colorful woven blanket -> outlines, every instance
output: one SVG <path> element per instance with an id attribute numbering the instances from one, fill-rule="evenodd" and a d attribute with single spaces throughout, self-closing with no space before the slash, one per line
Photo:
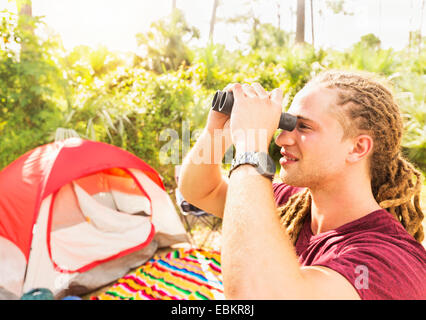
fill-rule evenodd
<path id="1" fill-rule="evenodd" d="M 220 253 L 215 251 L 210 251 L 202 249 L 178 249 L 169 253 L 160 256 L 156 255 L 150 260 L 135 271 L 127 275 L 120 279 L 105 292 L 97 296 L 90 298 L 96 300 L 118 300 L 122 299 L 135 300 L 201 300 L 224 299 L 220 260 Z"/>

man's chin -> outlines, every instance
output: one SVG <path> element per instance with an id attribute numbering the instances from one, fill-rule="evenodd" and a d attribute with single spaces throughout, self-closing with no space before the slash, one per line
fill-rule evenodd
<path id="1" fill-rule="evenodd" d="M 298 183 L 299 182 L 294 180 L 296 179 L 290 179 L 292 178 L 286 175 L 280 175 L 280 178 L 282 182 L 288 185 L 296 187 L 299 187 Z"/>
<path id="2" fill-rule="evenodd" d="M 296 187 L 308 187 L 305 180 L 303 182 L 300 175 L 296 177 L 290 174 L 282 168 L 281 168 L 279 176 L 282 182 L 288 185 Z"/>

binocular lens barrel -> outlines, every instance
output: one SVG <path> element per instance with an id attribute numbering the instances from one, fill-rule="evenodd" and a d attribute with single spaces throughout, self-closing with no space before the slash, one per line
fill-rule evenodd
<path id="1" fill-rule="evenodd" d="M 215 94 L 213 98 L 212 105 L 212 109 L 219 112 L 229 115 L 231 114 L 234 101 L 233 91 L 224 91 L 218 90 Z M 297 117 L 285 112 L 281 114 L 278 128 L 288 131 L 292 131 L 295 127 L 297 122 Z"/>
<path id="2" fill-rule="evenodd" d="M 215 93 L 213 100 L 212 105 L 213 110 L 229 115 L 231 114 L 234 101 L 233 92 L 231 91 L 220 91 L 220 90 Z"/>

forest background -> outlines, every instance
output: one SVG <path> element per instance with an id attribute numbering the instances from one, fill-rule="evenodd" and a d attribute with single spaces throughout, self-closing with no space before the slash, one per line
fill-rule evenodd
<path id="1" fill-rule="evenodd" d="M 277 14 L 278 23 L 261 21 L 251 4 L 267 0 L 243 1 L 237 16 L 223 17 L 217 14 L 225 1 L 212 0 L 210 27 L 208 40 L 200 46 L 200 31 L 189 23 L 186 16 L 194 13 L 181 11 L 176 0 L 170 2 L 170 13 L 152 23 L 147 31 L 136 33 L 138 52 L 117 52 L 104 46 L 79 45 L 66 50 L 60 36 L 45 23 L 45 18 L 33 15 L 31 0 L 7 1 L 16 5 L 16 10 L 0 10 L 0 170 L 34 147 L 51 142 L 71 132 L 57 129 L 68 129 L 83 138 L 110 143 L 129 151 L 141 158 L 160 173 L 168 190 L 175 189 L 174 165 L 180 164 L 188 148 L 183 142 L 186 138 L 191 146 L 196 140 L 197 134 L 204 126 L 214 92 L 233 82 L 249 83 L 258 82 L 268 90 L 280 87 L 285 91 L 284 108 L 288 108 L 295 94 L 312 76 L 325 69 L 365 70 L 376 73 L 392 82 L 404 119 L 403 154 L 422 171 L 426 173 L 426 107 L 425 103 L 426 83 L 426 37 L 422 35 L 422 23 L 407 33 L 408 44 L 402 49 L 384 48 L 380 38 L 373 33 L 367 33 L 345 50 L 315 45 L 314 23 L 308 31 L 306 21 L 314 16 L 313 9 L 320 8 L 322 16 L 333 15 L 349 16 L 355 14 L 347 9 L 348 0 L 294 0 L 294 30 L 282 28 Z M 239 48 L 230 49 L 224 44 L 213 42 L 215 26 L 219 23 L 226 24 L 230 29 L 241 25 L 245 37 Z M 160 153 L 171 137 L 163 134 L 171 131 L 179 134 L 176 147 L 179 153 L 178 163 L 171 163 Z M 270 153 L 277 162 L 280 156 L 278 146 L 271 142 Z M 417 1 L 423 18 L 424 1 Z M 186 129 L 193 133 L 187 137 Z M 309 43 L 304 37 L 310 34 Z M 274 1 L 278 8 L 281 1 Z"/>

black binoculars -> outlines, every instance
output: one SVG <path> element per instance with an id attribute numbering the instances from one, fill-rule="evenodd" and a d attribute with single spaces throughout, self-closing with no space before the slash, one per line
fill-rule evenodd
<path id="1" fill-rule="evenodd" d="M 212 103 L 212 109 L 219 112 L 229 115 L 231 114 L 234 102 L 234 97 L 232 91 L 224 91 L 218 90 L 215 94 Z M 292 131 L 295 127 L 297 122 L 297 117 L 285 112 L 281 114 L 278 128 L 288 131 Z"/>

